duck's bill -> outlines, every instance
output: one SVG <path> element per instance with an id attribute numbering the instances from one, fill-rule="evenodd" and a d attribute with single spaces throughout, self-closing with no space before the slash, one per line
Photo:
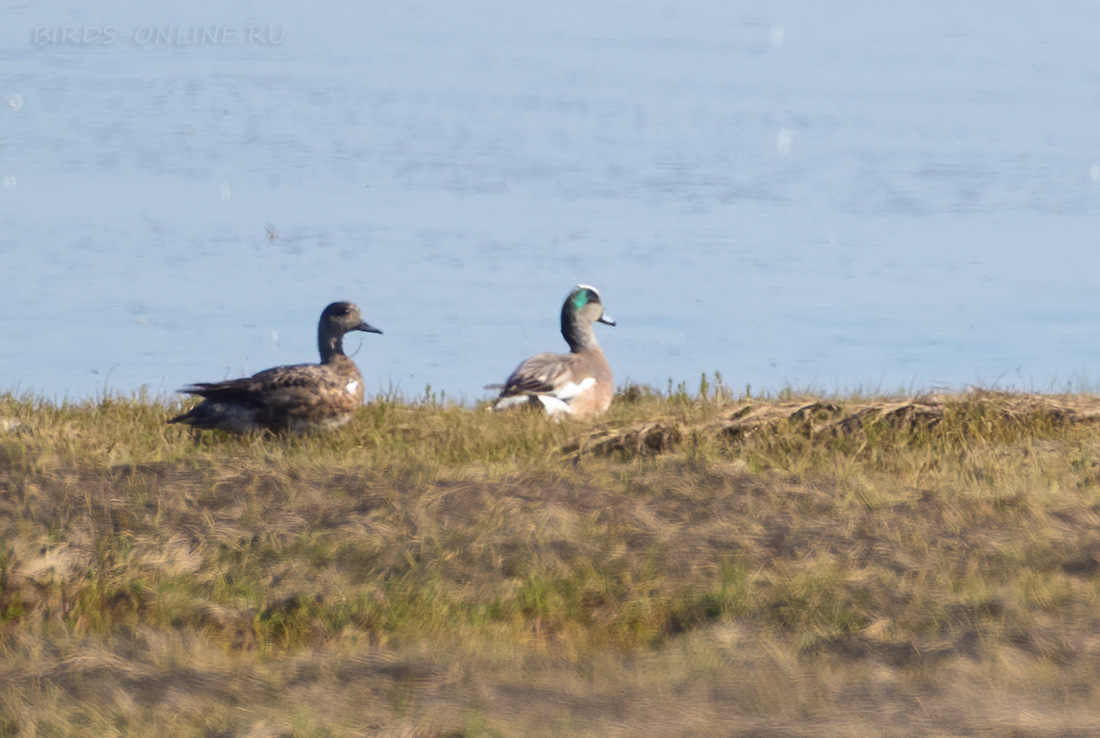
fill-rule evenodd
<path id="1" fill-rule="evenodd" d="M 383 331 L 369 324 L 364 321 L 359 324 L 356 328 L 356 330 L 366 332 L 378 334 L 382 334 Z"/>
<path id="2" fill-rule="evenodd" d="M 616 326 L 616 322 L 611 316 L 606 313 L 605 313 L 596 321 L 602 323 L 612 326 Z"/>

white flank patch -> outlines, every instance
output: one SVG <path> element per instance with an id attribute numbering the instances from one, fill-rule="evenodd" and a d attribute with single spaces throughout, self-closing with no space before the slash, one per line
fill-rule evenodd
<path id="1" fill-rule="evenodd" d="M 572 414 L 572 408 L 564 401 L 556 397 L 548 395 L 537 395 L 538 399 L 542 403 L 548 414 L 553 417 Z"/>
<path id="2" fill-rule="evenodd" d="M 488 408 L 492 411 L 499 411 L 508 409 L 519 406 L 526 405 L 529 401 L 529 396 L 525 395 L 515 395 L 501 398 Z"/>
<path id="3" fill-rule="evenodd" d="M 513 408 L 526 406 L 531 402 L 531 397 L 535 397 L 542 405 L 549 416 L 559 418 L 563 416 L 572 414 L 572 408 L 563 400 L 555 396 L 542 394 L 534 395 L 523 394 L 500 398 L 487 409 L 491 411 L 501 411 Z"/>
<path id="4" fill-rule="evenodd" d="M 355 394 L 359 386 L 359 380 L 351 380 L 346 386 L 346 391 L 350 394 Z"/>
<path id="5" fill-rule="evenodd" d="M 593 377 L 588 377 L 578 383 L 570 382 L 556 389 L 553 393 L 553 397 L 566 401 L 573 399 L 594 385 L 597 380 Z"/>

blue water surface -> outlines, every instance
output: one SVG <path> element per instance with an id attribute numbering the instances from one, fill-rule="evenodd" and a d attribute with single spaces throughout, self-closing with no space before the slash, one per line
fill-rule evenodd
<path id="1" fill-rule="evenodd" d="M 618 380 L 657 385 L 719 371 L 734 391 L 808 387 L 828 391 L 960 388 L 976 384 L 1044 390 L 1096 385 L 1100 353 L 1100 3 L 928 2 L 904 8 L 878 2 L 557 2 L 333 2 L 320 9 L 290 2 L 122 3 L 109 8 L 60 0 L 1 3 L 0 78 L 0 387 L 71 400 L 146 387 L 155 392 L 316 358 L 315 321 L 327 302 L 350 298 L 386 333 L 349 340 L 372 392 L 422 393 L 426 385 L 471 402 L 531 352 L 564 349 L 557 322 L 561 300 L 578 281 L 597 285 L 619 326 L 597 328 Z"/>

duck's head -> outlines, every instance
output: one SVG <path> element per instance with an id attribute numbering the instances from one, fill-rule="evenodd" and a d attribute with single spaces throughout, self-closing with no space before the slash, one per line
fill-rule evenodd
<path id="1" fill-rule="evenodd" d="M 321 332 L 328 335 L 340 336 L 351 331 L 359 331 L 382 334 L 381 330 L 372 326 L 363 320 L 360 310 L 355 304 L 348 302 L 334 302 L 326 307 L 321 315 L 320 324 Z"/>
<path id="2" fill-rule="evenodd" d="M 563 304 L 561 316 L 562 333 L 573 351 L 596 342 L 591 330 L 592 323 L 598 322 L 613 326 L 617 323 L 606 313 L 598 290 L 591 286 L 582 284 L 573 289 Z"/>
<path id="3" fill-rule="evenodd" d="M 600 295 L 597 289 L 588 285 L 578 285 L 571 292 L 563 305 L 562 315 L 564 320 L 567 316 L 573 319 L 579 319 L 589 324 L 598 322 L 614 326 L 616 322 L 605 312 Z"/>
<path id="4" fill-rule="evenodd" d="M 343 354 L 342 338 L 345 334 L 352 331 L 360 331 L 381 334 L 381 330 L 370 325 L 363 320 L 359 308 L 351 302 L 334 302 L 326 307 L 322 313 L 318 327 L 318 345 L 322 363 L 326 364 Z"/>

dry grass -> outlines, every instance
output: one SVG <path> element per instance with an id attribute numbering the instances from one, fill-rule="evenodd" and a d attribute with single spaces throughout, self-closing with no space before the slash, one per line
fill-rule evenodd
<path id="1" fill-rule="evenodd" d="M 173 408 L 141 397 L 59 407 L 30 398 L 0 397 L 0 735 L 343 736 L 1093 736 L 1100 731 L 1100 402 L 1091 397 L 974 393 L 941 397 L 735 399 L 705 390 L 691 397 L 682 389 L 664 394 L 631 388 L 598 423 L 555 423 L 533 414 L 497 415 L 434 402 L 374 401 L 350 428 L 326 436 L 237 438 L 164 426 Z"/>

